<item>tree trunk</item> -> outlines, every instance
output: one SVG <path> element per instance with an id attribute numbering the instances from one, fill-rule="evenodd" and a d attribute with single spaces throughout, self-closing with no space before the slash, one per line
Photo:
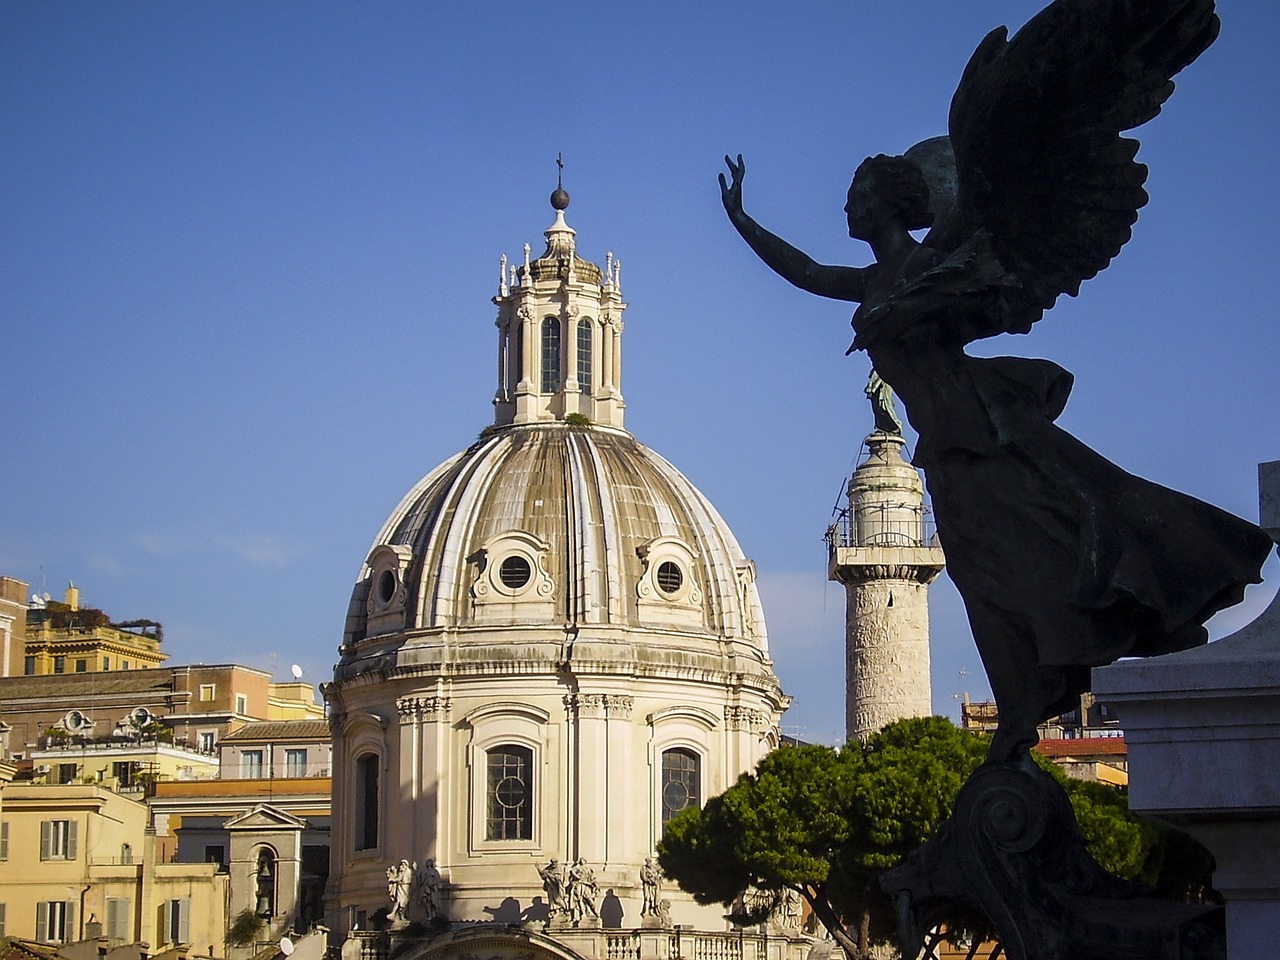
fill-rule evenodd
<path id="1" fill-rule="evenodd" d="M 807 886 L 800 890 L 816 916 L 844 952 L 848 960 L 868 960 L 869 954 L 850 933 L 820 889 L 812 889 Z"/>

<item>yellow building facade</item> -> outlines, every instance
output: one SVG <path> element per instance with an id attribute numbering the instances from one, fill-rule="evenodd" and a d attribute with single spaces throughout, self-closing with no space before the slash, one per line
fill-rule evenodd
<path id="1" fill-rule="evenodd" d="M 56 944 L 82 941 L 99 928 L 109 943 L 147 942 L 155 952 L 180 944 L 192 945 L 193 952 L 221 953 L 226 926 L 227 878 L 214 864 L 160 863 L 153 832 L 149 830 L 146 804 L 95 785 L 44 786 L 11 784 L 5 788 L 0 823 L 0 914 L 4 922 L 3 935 Z"/>
<path id="2" fill-rule="evenodd" d="M 20 665 L 23 676 L 147 669 L 160 666 L 168 658 L 160 649 L 162 634 L 160 623 L 148 620 L 114 622 L 101 610 L 81 606 L 78 589 L 70 583 L 61 602 L 39 598 L 26 610 L 24 650 L 21 662 L 13 656 L 4 675 L 10 676 Z"/>

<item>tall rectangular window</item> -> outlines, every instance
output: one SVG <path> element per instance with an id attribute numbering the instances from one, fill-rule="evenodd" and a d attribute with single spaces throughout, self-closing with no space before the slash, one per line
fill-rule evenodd
<path id="1" fill-rule="evenodd" d="M 105 656 L 102 659 L 102 671 L 110 671 L 110 658 Z"/>
<path id="2" fill-rule="evenodd" d="M 131 930 L 130 901 L 126 898 L 107 897 L 106 902 L 106 937 L 110 940 L 120 942 L 128 942 L 132 941 Z"/>
<path id="3" fill-rule="evenodd" d="M 532 840 L 533 806 L 533 755 L 530 749 L 516 745 L 504 745 L 488 750 L 486 764 L 486 840 Z"/>
<path id="4" fill-rule="evenodd" d="M 376 754 L 365 754 L 356 761 L 355 804 L 355 849 L 360 850 L 377 848 L 379 827 L 378 816 L 379 767 L 380 759 Z"/>
<path id="5" fill-rule="evenodd" d="M 203 702 L 214 701 L 216 693 L 216 684 L 201 684 L 199 687 L 199 700 Z"/>
<path id="6" fill-rule="evenodd" d="M 584 393 L 591 394 L 593 389 L 592 380 L 592 321 L 588 318 L 583 318 L 578 321 L 577 334 L 577 366 L 576 375 L 580 388 Z"/>
<path id="7" fill-rule="evenodd" d="M 560 390 L 561 376 L 561 341 L 559 320 L 554 317 L 547 317 L 542 321 L 541 338 L 541 393 L 552 393 Z"/>
<path id="8" fill-rule="evenodd" d="M 37 903 L 36 939 L 43 943 L 63 943 L 74 937 L 75 929 L 75 904 L 71 901 L 43 901 Z"/>
<path id="9" fill-rule="evenodd" d="M 70 860 L 76 858 L 77 846 L 78 823 L 73 820 L 47 820 L 41 822 L 40 857 L 41 861 L 54 860 Z"/>
<path id="10" fill-rule="evenodd" d="M 286 777 L 295 778 L 305 777 L 307 773 L 307 761 L 308 751 L 304 748 L 301 749 L 286 749 Z"/>
<path id="11" fill-rule="evenodd" d="M 246 750 L 241 755 L 241 764 L 242 778 L 249 779 L 257 779 L 262 777 L 263 757 L 263 750 Z"/>
<path id="12" fill-rule="evenodd" d="M 248 705 L 247 696 L 244 694 L 237 694 L 235 699 L 236 705 L 236 711 L 238 714 L 245 715 L 248 713 Z"/>
<path id="13" fill-rule="evenodd" d="M 673 748 L 662 752 L 662 781 L 661 794 L 662 820 L 664 824 L 679 812 L 689 806 L 700 806 L 700 757 L 692 751 L 682 748 Z"/>
<path id="14" fill-rule="evenodd" d="M 74 763 L 62 763 L 58 764 L 58 783 L 63 784 L 69 784 L 75 782 L 79 773 L 79 764 Z"/>
<path id="15" fill-rule="evenodd" d="M 36 671 L 36 658 L 33 656 L 24 656 L 24 675 L 35 675 Z"/>
<path id="16" fill-rule="evenodd" d="M 54 661 L 54 674 L 61 674 L 65 673 L 66 660 L 64 656 L 55 656 Z"/>
<path id="17" fill-rule="evenodd" d="M 165 942 L 174 944 L 189 943 L 190 900 L 186 898 L 166 900 L 164 911 L 164 921 L 163 938 Z"/>
<path id="18" fill-rule="evenodd" d="M 77 658 L 74 663 L 74 668 L 75 672 L 80 673 L 87 672 L 88 669 L 87 664 L 87 659 L 81 658 Z"/>
<path id="19" fill-rule="evenodd" d="M 216 743 L 216 731 L 201 731 L 199 734 L 199 746 L 201 751 L 207 753 L 213 753 Z"/>
<path id="20" fill-rule="evenodd" d="M 9 856 L 9 820 L 0 821 L 0 861 L 7 861 Z"/>

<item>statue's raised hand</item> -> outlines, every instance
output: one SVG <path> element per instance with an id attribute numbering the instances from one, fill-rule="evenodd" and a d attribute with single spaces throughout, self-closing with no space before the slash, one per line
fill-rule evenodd
<path id="1" fill-rule="evenodd" d="M 727 181 L 723 173 L 719 174 L 719 182 L 722 193 L 722 200 L 725 208 L 731 218 L 742 215 L 743 211 L 742 200 L 742 184 L 745 173 L 745 164 L 742 155 L 738 155 L 736 164 L 727 154 L 724 158 L 732 177 L 731 182 Z"/>

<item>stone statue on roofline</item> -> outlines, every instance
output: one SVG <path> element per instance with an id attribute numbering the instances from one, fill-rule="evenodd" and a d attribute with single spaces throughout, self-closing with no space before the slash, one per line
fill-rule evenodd
<path id="1" fill-rule="evenodd" d="M 1029 757 L 1039 723 L 1072 707 L 1088 687 L 1091 668 L 1125 657 L 1164 654 L 1207 642 L 1206 619 L 1242 598 L 1245 585 L 1256 582 L 1272 543 L 1257 527 L 1208 504 L 1126 473 L 1054 424 L 1070 394 L 1072 375 L 1049 360 L 970 356 L 965 345 L 998 335 L 1027 333 L 1063 293 L 1073 296 L 1120 252 L 1146 199 L 1146 168 L 1134 160 L 1138 143 L 1121 135 L 1155 117 L 1173 89 L 1171 78 L 1212 45 L 1219 27 L 1212 0 L 1056 0 L 1010 38 L 1003 26 L 986 36 L 970 60 L 951 103 L 947 136 L 924 141 L 900 156 L 871 156 L 856 169 L 845 206 L 850 237 L 868 243 L 874 260 L 868 267 L 824 266 L 757 224 L 743 209 L 744 161 L 726 158 L 729 176 L 719 176 L 723 201 L 731 222 L 757 255 L 785 279 L 810 293 L 855 303 L 853 350 L 865 351 L 885 384 L 901 399 L 918 439 L 914 462 L 923 469 L 951 578 L 962 598 L 1000 713 L 987 764 L 966 787 L 949 828 L 898 890 L 905 931 L 928 920 L 928 901 L 986 896 L 938 867 L 939 862 L 963 862 L 945 843 L 981 846 L 1002 830 L 1072 830 L 1051 790 L 1039 781 Z M 1031 844 L 1009 862 L 999 896 L 1017 897 L 1026 873 L 1053 872 L 1049 862 L 1028 866 L 1039 841 L 1001 837 L 999 843 Z M 1049 933 L 1020 933 L 1016 923 L 1001 931 L 1010 958 L 1056 956 L 1034 947 Z M 986 802 L 1005 792 L 1023 798 L 1025 821 L 994 826 L 982 818 L 1021 807 Z M 1057 844 L 1082 876 L 1094 877 L 1076 835 Z M 977 819 L 959 826 L 962 810 Z"/>

